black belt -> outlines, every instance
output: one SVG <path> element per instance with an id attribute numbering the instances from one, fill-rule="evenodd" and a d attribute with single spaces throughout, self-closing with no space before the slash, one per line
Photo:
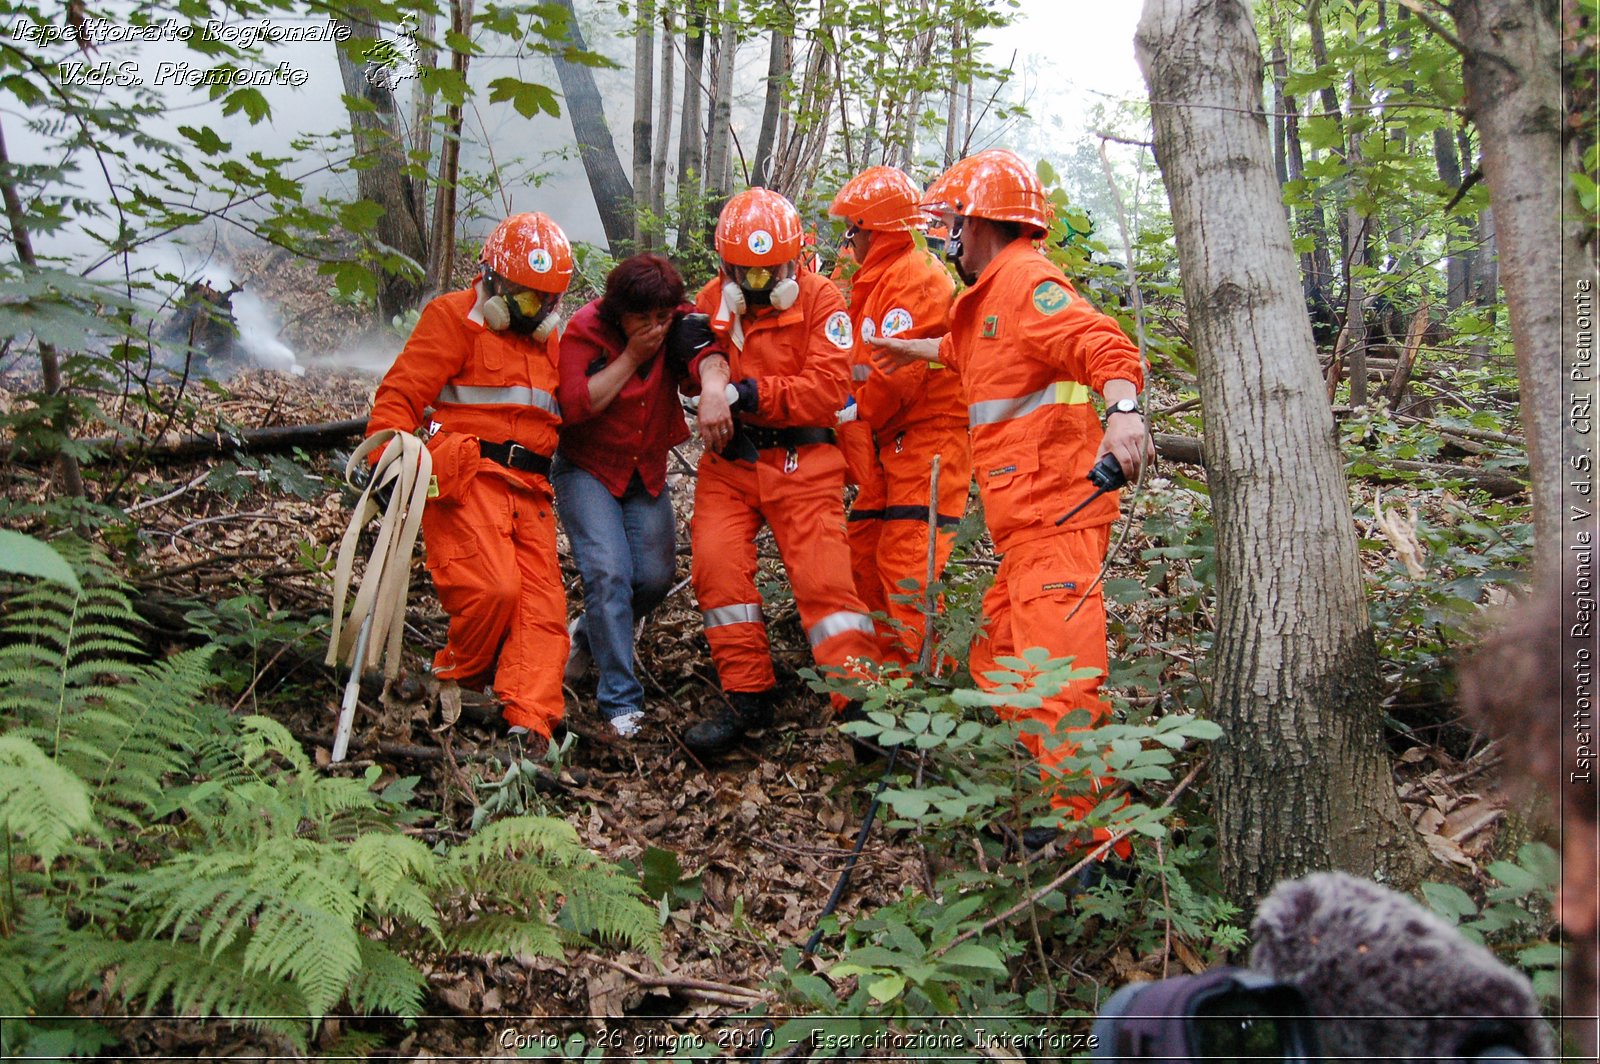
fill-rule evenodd
<path id="1" fill-rule="evenodd" d="M 771 428 L 741 425 L 738 430 L 758 451 L 776 448 L 792 449 L 815 444 L 834 444 L 836 437 L 832 429 L 818 427 L 803 427 Z"/>
<path id="2" fill-rule="evenodd" d="M 479 449 L 482 456 L 506 467 L 548 477 L 551 467 L 551 457 L 529 449 L 522 445 L 513 441 L 495 443 L 479 440 Z"/>

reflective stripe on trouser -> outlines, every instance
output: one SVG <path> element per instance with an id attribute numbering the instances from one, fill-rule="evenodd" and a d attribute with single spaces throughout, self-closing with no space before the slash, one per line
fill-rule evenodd
<path id="1" fill-rule="evenodd" d="M 553 505 L 548 495 L 510 482 L 509 478 L 485 469 L 472 479 L 458 502 L 430 504 L 422 514 L 427 561 L 441 604 L 451 618 L 446 645 L 434 656 L 434 672 L 441 678 L 470 684 L 494 671 L 494 689 L 508 723 L 548 735 L 563 713 L 562 673 L 568 650 L 565 596 L 557 554 Z"/>
<path id="2" fill-rule="evenodd" d="M 761 623 L 755 577 L 757 566 L 756 535 L 764 521 L 771 526 L 804 629 L 818 637 L 812 646 L 813 658 L 820 666 L 842 666 L 851 657 L 874 658 L 870 622 L 853 586 L 843 528 L 842 496 L 843 460 L 835 446 L 801 447 L 795 471 L 783 473 L 784 452 L 765 452 L 757 464 L 733 463 L 709 454 L 700 463 L 691 530 L 693 583 L 700 607 L 707 620 L 706 635 L 724 691 L 761 691 L 773 687 L 775 680 L 765 625 Z"/>
<path id="3" fill-rule="evenodd" d="M 876 520 L 857 522 L 853 516 L 848 528 L 857 589 L 871 611 L 886 614 L 889 622 L 879 626 L 880 649 L 884 659 L 908 663 L 920 653 L 925 623 L 922 589 L 926 578 L 928 542 L 927 513 L 932 455 L 940 454 L 939 505 L 939 533 L 936 540 L 935 575 L 941 575 L 954 545 L 956 527 L 966 508 L 972 469 L 966 429 L 958 425 L 951 427 L 914 427 L 906 431 L 896 452 L 893 439 L 886 440 L 877 457 L 885 485 L 884 506 Z M 915 581 L 915 590 L 907 590 L 901 582 Z"/>
<path id="4" fill-rule="evenodd" d="M 1013 398 L 987 400 L 969 405 L 969 427 L 995 424 L 1023 417 L 1045 406 L 1089 403 L 1089 389 L 1084 384 L 1073 381 L 1057 381 L 1036 392 Z"/>
<path id="5" fill-rule="evenodd" d="M 1015 655 L 1030 647 L 1043 647 L 1054 657 L 1074 657 L 1074 667 L 1099 669 L 1099 677 L 1072 682 L 1036 709 L 1000 711 L 1007 719 L 1034 719 L 1053 729 L 1073 709 L 1087 710 L 1094 725 L 1102 722 L 1111 710 L 1097 695 L 1108 667 L 1104 601 L 1099 585 L 1084 598 L 1084 592 L 1098 575 L 1108 546 L 1110 526 L 1097 526 L 1055 534 L 1016 545 L 1005 554 L 995 580 L 982 602 L 986 628 L 972 643 L 969 659 L 970 670 L 982 688 L 995 687 L 983 674 L 998 669 L 995 658 Z M 1025 734 L 1021 740 L 1042 764 L 1049 767 L 1076 750 L 1075 745 L 1050 736 Z M 1057 791 L 1050 801 L 1068 819 L 1081 819 L 1099 803 L 1095 793 L 1065 794 Z M 1116 849 L 1124 857 L 1129 852 L 1125 842 Z M 1096 831 L 1096 839 L 1104 839 L 1109 833 Z M 1103 781 L 1095 780 L 1094 790 L 1099 790 Z"/>

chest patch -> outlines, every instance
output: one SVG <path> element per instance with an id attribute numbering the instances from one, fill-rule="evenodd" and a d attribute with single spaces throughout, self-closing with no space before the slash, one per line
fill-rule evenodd
<path id="1" fill-rule="evenodd" d="M 843 311 L 835 311 L 829 317 L 824 326 L 824 332 L 828 339 L 837 347 L 843 350 L 848 350 L 852 347 L 853 331 L 849 316 Z"/>
<path id="2" fill-rule="evenodd" d="M 990 315 L 983 320 L 981 332 L 981 338 L 996 338 L 998 335 L 999 319 L 997 315 Z"/>
<path id="3" fill-rule="evenodd" d="M 1045 280 L 1033 289 L 1032 300 L 1035 309 L 1045 315 L 1052 315 L 1064 309 L 1070 304 L 1071 298 L 1066 288 L 1052 280 Z"/>
<path id="4" fill-rule="evenodd" d="M 904 308 L 893 308 L 884 315 L 882 323 L 882 334 L 886 337 L 892 337 L 910 330 L 914 324 L 912 316 L 909 311 Z"/>
<path id="5" fill-rule="evenodd" d="M 869 317 L 864 317 L 860 326 L 860 336 L 863 343 L 869 343 L 877 334 L 877 328 L 873 320 Z M 884 336 L 892 335 L 885 330 Z"/>
<path id="6" fill-rule="evenodd" d="M 1009 465 L 989 470 L 988 477 L 993 478 L 1007 475 L 1016 472 L 1017 466 L 1014 464 Z"/>

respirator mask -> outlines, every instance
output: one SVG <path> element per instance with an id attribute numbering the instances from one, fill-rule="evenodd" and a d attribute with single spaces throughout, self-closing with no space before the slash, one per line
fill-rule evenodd
<path id="1" fill-rule="evenodd" d="M 538 340 L 548 339 L 559 322 L 559 317 L 554 311 L 559 302 L 560 295 L 530 289 L 508 292 L 509 283 L 493 271 L 485 268 L 482 277 L 486 292 L 489 296 L 480 310 L 486 326 L 496 332 L 511 332 Z"/>
<path id="2" fill-rule="evenodd" d="M 792 262 L 773 267 L 763 266 L 735 266 L 725 262 L 722 267 L 729 280 L 724 287 L 724 294 L 735 313 L 744 313 L 748 308 L 770 306 L 781 311 L 793 307 L 800 293 L 798 282 L 793 278 L 794 266 Z"/>

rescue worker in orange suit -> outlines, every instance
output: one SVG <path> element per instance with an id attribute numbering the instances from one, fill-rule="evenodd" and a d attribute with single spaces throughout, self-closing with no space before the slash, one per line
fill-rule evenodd
<path id="1" fill-rule="evenodd" d="M 853 177 L 834 198 L 829 213 L 848 222 L 846 237 L 859 266 L 852 276 L 848 301 L 857 341 L 852 353 L 853 402 L 840 412 L 839 434 L 859 490 L 847 520 L 856 588 L 869 609 L 889 617 L 880 634 L 883 660 L 908 664 L 919 656 L 925 620 L 921 599 L 927 571 L 930 470 L 935 456 L 940 462 L 935 574 L 942 572 L 954 544 L 955 528 L 965 510 L 971 473 L 966 411 L 956 371 L 936 364 L 913 363 L 890 375 L 873 367 L 869 339 L 878 335 L 911 339 L 942 336 L 948 329 L 955 284 L 938 260 L 916 243 L 913 232 L 926 227 L 930 217 L 919 208 L 920 190 L 901 169 L 877 165 Z M 919 590 L 907 591 L 904 581 L 913 581 Z"/>
<path id="2" fill-rule="evenodd" d="M 722 269 L 697 295 L 697 308 L 708 314 L 729 355 L 705 357 L 700 366 L 699 426 L 707 447 L 699 465 L 691 530 L 693 583 L 711 652 L 728 705 L 684 733 L 685 744 L 699 756 L 715 756 L 728 750 L 745 732 L 770 724 L 775 677 L 757 584 L 757 534 L 763 522 L 772 529 L 816 663 L 844 668 L 850 659 L 874 659 L 874 626 L 855 590 L 844 529 L 843 500 L 844 464 L 831 427 L 847 396 L 852 328 L 841 297 L 826 277 L 801 269 L 802 227 L 796 208 L 779 193 L 755 187 L 733 197 L 721 212 L 714 238 Z"/>
<path id="3" fill-rule="evenodd" d="M 559 425 L 557 307 L 574 271 L 570 244 L 560 228 L 543 213 L 522 213 L 505 219 L 482 248 L 480 275 L 468 289 L 441 295 L 428 303 L 405 346 L 379 385 L 366 432 L 393 429 L 409 432 L 426 423 L 438 492 L 431 491 L 421 522 L 429 570 L 450 622 L 446 642 L 433 659 L 434 674 L 449 685 L 478 686 L 490 678 L 511 733 L 547 742 L 563 714 L 562 672 L 569 652 L 564 589 L 558 561 L 552 489 L 548 477 Z"/>
<path id="4" fill-rule="evenodd" d="M 1143 380 L 1140 352 L 1112 319 L 1091 307 L 1034 244 L 1048 232 L 1051 211 L 1034 171 L 1012 152 L 993 148 L 957 162 L 927 190 L 922 205 L 942 215 L 951 228 L 947 254 L 967 287 L 955 301 L 950 332 L 940 342 L 878 337 L 884 369 L 903 361 L 935 359 L 958 370 L 966 397 L 973 461 L 989 531 L 1003 562 L 982 606 L 987 626 L 970 648 L 970 671 L 985 688 L 996 659 L 1036 646 L 1100 672 L 1099 677 L 1073 682 L 1037 709 L 1013 712 L 1014 717 L 1037 719 L 1053 730 L 1071 710 L 1086 709 L 1093 723 L 1104 721 L 1110 709 L 1097 694 L 1108 666 L 1105 609 L 1098 579 L 1119 505 L 1116 493 L 1106 493 L 1059 528 L 1055 521 L 1093 491 L 1085 476 L 1101 455 L 1112 454 L 1130 480 L 1154 454 L 1138 399 Z M 1024 735 L 1023 740 L 1043 765 L 1052 765 L 1074 748 L 1058 736 Z M 1058 792 L 1051 800 L 1069 818 L 1080 819 L 1098 803 L 1093 794 L 1067 798 Z M 1031 849 L 1057 835 L 1057 828 L 1039 828 L 1024 835 Z M 1107 401 L 1103 426 L 1089 401 L 1095 391 Z"/>

